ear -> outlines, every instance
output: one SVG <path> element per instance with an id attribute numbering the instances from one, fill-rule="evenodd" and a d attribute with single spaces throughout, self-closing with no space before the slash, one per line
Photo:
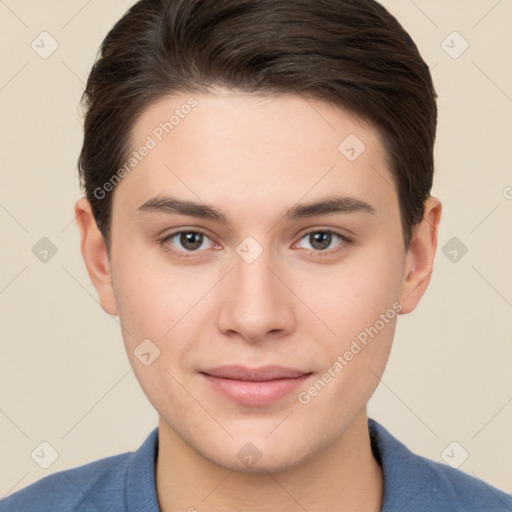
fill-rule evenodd
<path id="1" fill-rule="evenodd" d="M 440 202 L 437 198 L 431 196 L 426 202 L 422 221 L 415 228 L 412 237 L 410 245 L 407 251 L 405 269 L 400 302 L 402 306 L 401 314 L 405 314 L 414 310 L 427 288 L 430 281 L 435 254 L 437 246 L 438 236 L 438 228 L 441 216 L 442 206 Z"/>
<path id="2" fill-rule="evenodd" d="M 81 252 L 90 278 L 98 293 L 101 305 L 104 311 L 112 315 L 118 315 L 118 310 L 115 298 L 113 287 L 110 262 L 108 256 L 106 245 L 102 235 L 97 226 L 89 201 L 85 198 L 82 198 L 75 203 L 75 216 L 81 237 Z"/>

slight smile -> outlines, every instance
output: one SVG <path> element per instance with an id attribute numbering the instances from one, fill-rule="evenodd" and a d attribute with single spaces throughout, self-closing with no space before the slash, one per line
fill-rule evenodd
<path id="1" fill-rule="evenodd" d="M 248 406 L 262 406 L 270 404 L 290 394 L 303 384 L 314 373 L 280 366 L 268 366 L 257 368 L 250 368 L 237 365 L 206 369 L 199 372 L 215 390 L 236 403 Z"/>

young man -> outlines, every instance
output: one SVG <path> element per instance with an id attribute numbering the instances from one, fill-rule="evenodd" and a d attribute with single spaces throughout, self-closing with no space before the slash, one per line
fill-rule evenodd
<path id="1" fill-rule="evenodd" d="M 105 312 L 120 317 L 125 346 L 136 377 L 159 416 L 159 425 L 137 451 L 111 457 L 46 477 L 0 503 L 2 512 L 19 511 L 322 511 L 357 512 L 437 511 L 511 511 L 512 497 L 460 471 L 413 454 L 366 413 L 366 405 L 381 377 L 391 348 L 397 316 L 414 310 L 428 286 L 436 247 L 441 205 L 431 194 L 436 116 L 435 94 L 428 68 L 407 33 L 384 8 L 372 0 L 140 0 L 110 31 L 87 83 L 85 133 L 79 167 L 86 196 L 75 204 L 84 260 Z"/>

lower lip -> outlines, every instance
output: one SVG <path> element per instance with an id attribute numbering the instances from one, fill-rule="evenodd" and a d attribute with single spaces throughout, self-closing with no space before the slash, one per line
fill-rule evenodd
<path id="1" fill-rule="evenodd" d="M 241 405 L 254 406 L 261 406 L 270 404 L 288 395 L 299 388 L 313 374 L 306 374 L 299 377 L 278 379 L 266 381 L 245 381 L 216 377 L 206 374 L 200 374 L 204 376 L 209 383 L 214 389 L 235 402 Z"/>

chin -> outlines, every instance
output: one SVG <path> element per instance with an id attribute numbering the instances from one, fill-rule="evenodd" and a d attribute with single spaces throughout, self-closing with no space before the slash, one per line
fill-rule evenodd
<path id="1" fill-rule="evenodd" d="M 208 449 L 204 452 L 199 445 L 195 449 L 204 457 L 213 463 L 227 470 L 243 473 L 272 473 L 286 471 L 297 467 L 306 460 L 314 456 L 314 446 L 311 439 L 306 446 L 303 439 L 294 439 L 289 435 L 286 443 L 282 439 L 272 442 L 267 439 L 255 437 L 253 441 L 247 440 L 246 436 L 241 437 L 236 437 L 224 446 L 218 446 L 214 452 L 211 446 L 204 447 Z"/>
<path id="2" fill-rule="evenodd" d="M 228 458 L 222 457 L 216 460 L 211 461 L 228 470 L 243 473 L 274 473 L 281 472 L 293 469 L 299 466 L 302 462 L 308 458 L 306 454 L 299 456 L 295 453 L 293 449 L 291 449 L 279 454 L 261 454 L 261 458 L 252 462 L 243 462 L 237 457 L 232 457 Z"/>

